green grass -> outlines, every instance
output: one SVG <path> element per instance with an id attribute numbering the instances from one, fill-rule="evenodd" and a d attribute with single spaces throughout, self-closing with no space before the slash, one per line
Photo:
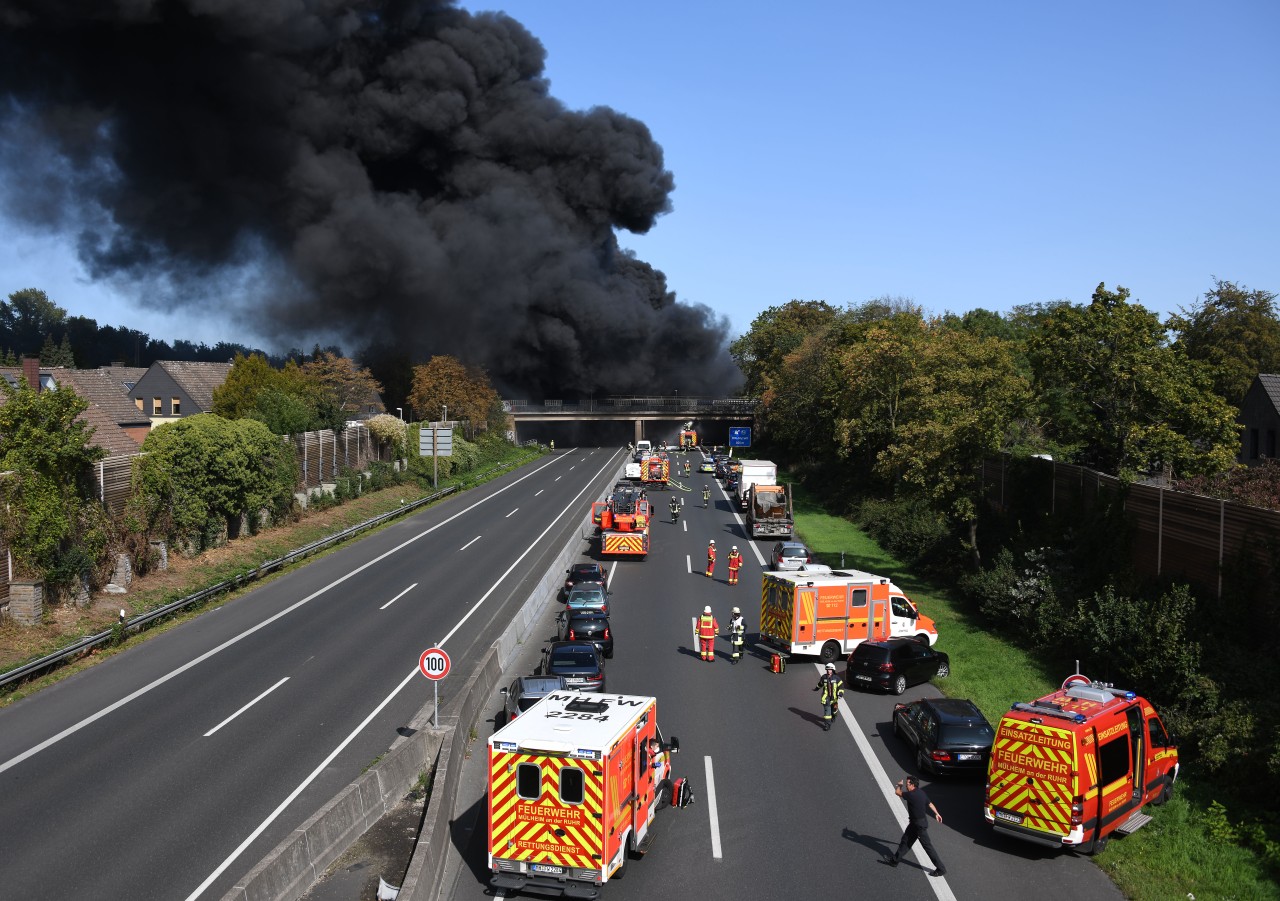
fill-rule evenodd
<path id="1" fill-rule="evenodd" d="M 814 552 L 817 561 L 836 567 L 855 568 L 889 578 L 917 603 L 922 612 L 937 621 L 940 647 L 951 656 L 951 675 L 937 684 L 944 694 L 972 699 L 993 723 L 1016 701 L 1028 701 L 1054 690 L 1068 673 L 1046 672 L 1033 655 L 996 634 L 946 586 L 919 579 L 848 520 L 829 513 L 799 485 L 795 490 L 796 535 Z M 1260 856 L 1224 837 L 1215 829 L 1208 811 L 1213 798 L 1210 788 L 1185 776 L 1177 783 L 1173 800 L 1162 808 L 1151 809 L 1155 819 L 1135 834 L 1112 841 L 1104 852 L 1092 858 L 1129 898 L 1147 901 L 1170 899 L 1280 899 L 1280 890 Z"/>

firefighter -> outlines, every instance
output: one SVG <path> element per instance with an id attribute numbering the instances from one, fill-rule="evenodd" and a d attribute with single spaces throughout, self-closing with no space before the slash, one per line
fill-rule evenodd
<path id="1" fill-rule="evenodd" d="M 549 443 L 549 449 L 552 454 L 555 450 L 555 443 L 553 439 Z"/>
<path id="2" fill-rule="evenodd" d="M 833 663 L 827 663 L 824 673 L 814 690 L 820 692 L 820 697 L 823 707 L 824 731 L 829 731 L 838 710 L 839 701 L 843 694 L 843 683 L 835 674 L 835 667 Z"/>
<path id="3" fill-rule="evenodd" d="M 731 662 L 736 665 L 742 655 L 745 638 L 745 621 L 739 608 L 735 606 L 732 610 L 732 616 L 729 626 L 729 634 L 732 649 Z"/>
<path id="4" fill-rule="evenodd" d="M 716 560 L 716 549 L 714 539 L 710 539 L 707 551 L 707 568 L 705 574 L 708 578 L 713 577 Z"/>
<path id="5" fill-rule="evenodd" d="M 669 506 L 673 524 L 678 523 L 679 511 L 680 505 L 677 498 L 673 496 L 670 501 Z"/>
<path id="6" fill-rule="evenodd" d="M 704 506 L 705 509 L 709 506 L 710 494 L 711 494 L 709 486 L 710 485 L 704 484 L 702 495 Z"/>
<path id="7" fill-rule="evenodd" d="M 714 641 L 718 631 L 718 624 L 714 617 L 710 605 L 704 607 L 702 614 L 697 621 L 697 634 L 701 659 L 708 662 L 714 662 Z"/>
<path id="8" fill-rule="evenodd" d="M 684 474 L 687 478 L 691 473 L 690 463 L 686 460 L 684 463 Z"/>
<path id="9" fill-rule="evenodd" d="M 738 581 L 738 573 L 742 564 L 743 558 L 736 545 L 732 547 L 730 554 L 727 558 L 730 585 L 736 585 Z"/>

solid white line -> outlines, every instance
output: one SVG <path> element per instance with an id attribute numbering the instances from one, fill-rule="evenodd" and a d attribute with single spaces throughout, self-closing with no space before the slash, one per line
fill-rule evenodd
<path id="1" fill-rule="evenodd" d="M 513 509 L 510 513 L 506 514 L 507 515 L 503 518 L 509 518 L 517 512 L 519 508 L 518 507 Z"/>
<path id="2" fill-rule="evenodd" d="M 713 773 L 712 758 L 708 756 L 704 756 L 706 777 L 712 851 L 712 857 L 717 860 L 722 859 L 722 852 L 718 819 L 718 814 Z"/>
<path id="3" fill-rule="evenodd" d="M 434 526 L 407 539 L 402 543 L 360 566 L 270 617 L 100 710 L 18 755 L 0 764 L 0 773 L 4 772 L 160 686 L 307 604 L 311 601 L 407 547 L 422 538 L 485 503 L 519 483 L 539 473 L 552 463 L 548 462 Z"/>
<path id="4" fill-rule="evenodd" d="M 848 704 L 841 704 L 839 709 L 842 720 L 853 736 L 857 745 L 865 760 L 871 776 L 885 800 L 900 829 L 905 829 L 908 822 L 903 802 L 896 796 L 893 787 L 895 780 L 891 780 L 872 748 L 861 727 L 852 713 Z M 957 901 L 944 877 L 929 877 L 927 881 L 940 901 Z M 911 848 L 918 863 L 927 871 L 934 867 L 920 844 L 916 842 Z M 815 664 L 815 668 L 820 675 L 824 669 L 822 665 Z"/>
<path id="5" fill-rule="evenodd" d="M 687 521 L 683 523 L 682 522 L 683 531 L 687 532 L 688 531 L 687 526 Z"/>
<path id="6" fill-rule="evenodd" d="M 412 681 L 421 674 L 416 664 L 402 681 L 293 791 L 185 900 L 194 901 L 214 882 L 325 769 L 348 744 Z M 449 633 L 435 645 L 442 648 L 537 544 L 572 507 L 609 463 L 607 461 L 538 537 L 495 582 L 492 586 L 468 611 Z"/>
<path id="7" fill-rule="evenodd" d="M 546 489 L 539 489 L 535 494 L 534 496 L 536 497 L 540 495 Z"/>
<path id="8" fill-rule="evenodd" d="M 688 555 L 686 555 L 686 559 L 687 573 L 690 574 L 693 572 L 691 562 L 691 557 Z"/>
<path id="9" fill-rule="evenodd" d="M 458 550 L 465 550 L 477 541 L 482 537 L 478 535 L 461 548 Z"/>
<path id="10" fill-rule="evenodd" d="M 611 591 L 612 579 L 617 567 L 617 562 L 615 562 L 613 566 L 609 568 L 606 578 L 606 589 Z"/>
<path id="11" fill-rule="evenodd" d="M 418 583 L 414 583 L 379 608 L 381 610 L 385 610 L 401 597 L 406 594 L 414 588 L 416 588 Z"/>
<path id="12" fill-rule="evenodd" d="M 285 677 L 263 692 L 209 731 L 205 733 L 203 737 L 207 737 L 211 736 L 268 695 L 289 680 L 289 677 Z"/>

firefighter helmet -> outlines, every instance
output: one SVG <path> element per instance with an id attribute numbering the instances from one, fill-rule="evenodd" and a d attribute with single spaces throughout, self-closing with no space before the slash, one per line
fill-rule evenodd
<path id="1" fill-rule="evenodd" d="M 710 545 L 714 545 L 716 540 L 712 539 L 709 542 Z"/>
<path id="2" fill-rule="evenodd" d="M 711 614 L 712 610 L 710 606 L 706 605 L 704 608 L 703 613 L 706 614 Z"/>
<path id="3" fill-rule="evenodd" d="M 732 608 L 732 613 L 736 615 L 741 613 L 739 607 L 736 606 Z"/>
<path id="4" fill-rule="evenodd" d="M 826 664 L 826 668 L 828 671 L 832 671 L 836 670 L 834 664 L 830 662 Z"/>
<path id="5" fill-rule="evenodd" d="M 733 551 L 737 551 L 738 549 L 739 548 L 735 545 L 733 545 L 732 548 Z"/>

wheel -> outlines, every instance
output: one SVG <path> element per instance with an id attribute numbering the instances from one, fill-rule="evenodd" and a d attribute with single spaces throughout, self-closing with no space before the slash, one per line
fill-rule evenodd
<path id="1" fill-rule="evenodd" d="M 1094 840 L 1088 852 L 1091 855 L 1095 855 L 1102 852 L 1106 847 L 1110 839 L 1110 834 L 1099 837 Z"/>
<path id="2" fill-rule="evenodd" d="M 940 664 L 936 673 L 936 677 L 940 677 L 945 678 L 949 676 L 949 662 L 945 662 Z"/>
<path id="3" fill-rule="evenodd" d="M 1162 781 L 1161 789 L 1151 803 L 1155 806 L 1161 806 L 1165 804 L 1170 800 L 1172 793 L 1172 780 L 1166 775 Z"/>
<path id="4" fill-rule="evenodd" d="M 840 654 L 840 646 L 838 642 L 834 641 L 828 641 L 823 646 L 819 654 L 820 661 L 824 664 L 834 662 Z"/>
<path id="5" fill-rule="evenodd" d="M 897 676 L 892 685 L 892 690 L 895 695 L 901 695 L 904 693 L 907 686 L 907 679 L 902 675 Z"/>

